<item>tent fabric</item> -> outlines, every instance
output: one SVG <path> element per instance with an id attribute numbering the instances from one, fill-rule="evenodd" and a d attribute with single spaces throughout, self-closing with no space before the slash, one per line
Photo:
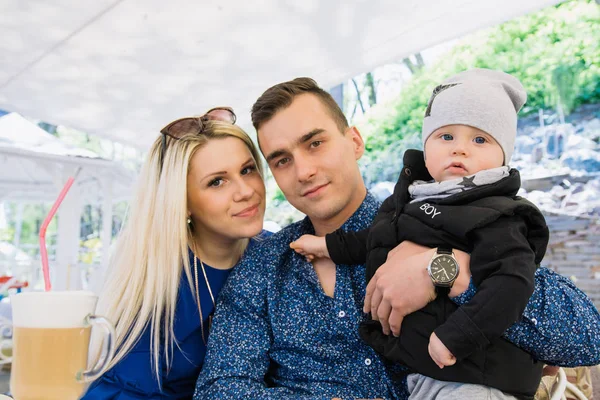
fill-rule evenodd
<path id="1" fill-rule="evenodd" d="M 93 2 L 65 0 L 32 1 L 0 0 L 0 108 L 16 112 L 57 125 L 63 125 L 109 138 L 145 150 L 163 125 L 178 117 L 199 114 L 214 106 L 229 105 L 235 108 L 242 126 L 249 127 L 249 111 L 254 100 L 270 85 L 299 76 L 313 76 L 324 88 L 331 88 L 358 74 L 478 29 L 487 27 L 559 2 L 555 0 L 396 0 L 258 1 L 224 0 L 215 2 L 183 0 L 97 0 Z"/>

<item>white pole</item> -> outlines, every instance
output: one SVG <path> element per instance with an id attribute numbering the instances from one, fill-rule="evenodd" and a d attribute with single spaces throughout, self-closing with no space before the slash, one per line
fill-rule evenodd
<path id="1" fill-rule="evenodd" d="M 23 201 L 19 201 L 16 203 L 17 207 L 17 211 L 15 219 L 15 232 L 14 236 L 13 245 L 17 248 L 19 248 L 20 244 L 21 232 L 22 234 L 23 216 L 24 203 Z"/>
<path id="2" fill-rule="evenodd" d="M 81 216 L 83 201 L 79 186 L 76 181 L 66 196 L 57 212 L 58 224 L 58 237 L 57 244 L 56 259 L 54 263 L 50 263 L 50 267 L 54 290 L 77 290 L 82 288 L 81 273 L 78 264 Z M 66 168 L 63 172 L 63 184 L 71 176 L 75 173 L 74 169 Z"/>
<path id="3" fill-rule="evenodd" d="M 102 193 L 103 197 L 102 210 L 102 228 L 101 235 L 102 251 L 101 272 L 105 271 L 108 266 L 110 252 L 110 248 L 112 236 L 112 222 L 113 218 L 112 195 L 112 180 L 108 177 L 106 175 L 102 181 Z M 102 277 L 102 274 L 98 275 Z"/>

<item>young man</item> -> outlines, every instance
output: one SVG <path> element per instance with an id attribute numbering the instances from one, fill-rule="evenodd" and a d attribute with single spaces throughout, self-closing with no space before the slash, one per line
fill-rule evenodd
<path id="1" fill-rule="evenodd" d="M 319 259 L 312 264 L 289 248 L 289 243 L 308 233 L 323 235 L 341 227 L 349 232 L 367 228 L 376 214 L 379 204 L 366 190 L 356 162 L 364 153 L 364 143 L 357 129 L 350 127 L 335 101 L 311 79 L 300 78 L 269 88 L 253 106 L 253 123 L 258 132 L 259 145 L 279 186 L 290 203 L 308 216 L 304 219 L 285 228 L 249 251 L 232 273 L 219 298 L 210 338 L 207 358 L 198 382 L 194 399 L 254 399 L 407 398 L 405 383 L 395 377 L 373 350 L 358 338 L 358 329 L 365 292 L 365 266 L 337 266 L 327 259 Z M 434 288 L 425 268 L 435 249 L 417 255 L 414 248 L 396 250 L 381 269 L 402 277 L 394 280 L 396 286 L 384 288 L 384 292 L 402 292 L 400 317 L 423 307 L 434 296 Z M 571 298 L 576 303 L 585 305 L 577 310 L 579 317 L 593 321 L 590 331 L 600 326 L 600 316 L 584 299 Z M 469 285 L 468 269 L 464 268 L 453 288 L 459 295 Z M 391 306 L 395 299 L 373 290 L 371 304 Z M 598 340 L 592 343 L 586 331 L 574 338 L 598 349 Z M 532 300 L 534 313 L 547 299 L 542 296 Z M 464 257 L 458 261 L 466 267 L 468 258 Z M 402 262 L 402 268 L 392 268 L 398 260 Z M 552 329 L 565 330 L 564 324 Z M 555 350 L 560 355 L 564 348 Z"/>

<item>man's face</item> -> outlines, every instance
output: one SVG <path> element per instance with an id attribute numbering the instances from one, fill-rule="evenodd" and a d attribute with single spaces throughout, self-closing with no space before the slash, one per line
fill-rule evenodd
<path id="1" fill-rule="evenodd" d="M 364 153 L 364 143 L 358 131 L 354 128 L 347 128 L 345 132 L 341 132 L 321 101 L 313 94 L 303 94 L 296 97 L 290 106 L 276 113 L 272 119 L 262 125 L 258 131 L 258 139 L 263 153 L 278 185 L 290 203 L 310 218 L 314 224 L 319 223 L 341 225 L 363 202 L 366 191 L 356 162 Z"/>

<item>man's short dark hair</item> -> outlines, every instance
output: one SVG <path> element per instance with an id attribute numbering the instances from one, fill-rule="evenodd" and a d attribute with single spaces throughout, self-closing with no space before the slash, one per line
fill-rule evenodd
<path id="1" fill-rule="evenodd" d="M 280 83 L 266 90 L 257 100 L 254 104 L 251 111 L 252 123 L 257 131 L 265 123 L 272 119 L 277 112 L 290 106 L 294 99 L 299 95 L 307 93 L 315 95 L 322 103 L 325 107 L 328 113 L 335 121 L 337 126 L 341 133 L 345 132 L 349 125 L 345 115 L 331 95 L 326 91 L 319 87 L 313 79 L 305 77 L 301 77 L 289 81 Z"/>

